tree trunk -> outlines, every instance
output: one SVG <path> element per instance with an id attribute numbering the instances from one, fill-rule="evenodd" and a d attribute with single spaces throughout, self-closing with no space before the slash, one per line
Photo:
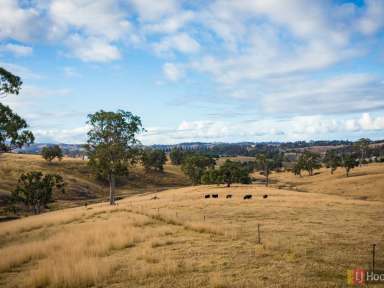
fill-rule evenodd
<path id="1" fill-rule="evenodd" d="M 109 176 L 109 193 L 110 205 L 114 205 L 115 204 L 114 201 L 114 177 L 111 173 Z"/>

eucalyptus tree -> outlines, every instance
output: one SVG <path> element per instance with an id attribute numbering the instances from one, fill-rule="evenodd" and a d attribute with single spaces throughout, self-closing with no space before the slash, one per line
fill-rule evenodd
<path id="1" fill-rule="evenodd" d="M 136 163 L 140 155 L 140 150 L 136 147 L 140 143 L 136 136 L 140 133 L 144 131 L 140 117 L 133 114 L 127 111 L 119 110 L 116 112 L 110 112 L 101 110 L 93 114 L 88 115 L 88 120 L 87 124 L 91 127 L 88 133 L 88 138 L 86 147 L 89 160 L 88 164 L 98 176 L 108 181 L 109 185 L 109 196 L 110 204 L 114 205 L 114 196 L 115 180 L 116 176 L 128 175 L 130 165 Z"/>

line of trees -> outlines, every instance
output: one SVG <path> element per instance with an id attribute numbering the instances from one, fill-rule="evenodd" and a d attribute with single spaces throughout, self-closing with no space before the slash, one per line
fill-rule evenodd
<path id="1" fill-rule="evenodd" d="M 329 168 L 332 175 L 339 167 L 346 169 L 345 170 L 347 178 L 350 172 L 353 168 L 357 167 L 361 161 L 355 154 L 351 153 L 339 153 L 335 150 L 328 150 L 322 160 L 320 154 L 308 151 L 305 151 L 299 158 L 291 171 L 296 175 L 302 176 L 302 171 L 307 171 L 309 176 L 314 176 L 314 170 L 322 168 L 322 163 L 327 168 Z"/>

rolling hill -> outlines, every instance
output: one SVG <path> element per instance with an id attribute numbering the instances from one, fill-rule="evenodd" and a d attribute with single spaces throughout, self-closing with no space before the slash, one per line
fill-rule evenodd
<path id="1" fill-rule="evenodd" d="M 57 173 L 63 176 L 66 183 L 66 194 L 54 194 L 55 201 L 51 206 L 52 209 L 63 207 L 71 207 L 87 203 L 103 201 L 107 196 L 107 186 L 106 184 L 96 180 L 87 166 L 87 162 L 78 158 L 72 158 L 66 157 L 60 162 L 55 161 L 49 165 L 40 155 L 17 154 L 6 153 L 8 154 L 0 154 L 0 214 L 6 214 L 3 209 L 7 198 L 16 187 L 19 176 L 23 173 L 36 170 L 46 173 Z M 138 166 L 132 168 L 128 177 L 123 177 L 119 179 L 116 194 L 119 196 L 125 197 L 132 194 L 150 192 L 189 185 L 189 181 L 180 170 L 179 167 L 171 165 L 165 165 L 163 173 L 156 172 L 146 173 L 142 167 Z"/>

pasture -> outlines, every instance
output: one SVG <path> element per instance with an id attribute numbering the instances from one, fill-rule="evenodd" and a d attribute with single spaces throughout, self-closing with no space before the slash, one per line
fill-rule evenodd
<path id="1" fill-rule="evenodd" d="M 370 268 L 371 246 L 375 242 L 378 246 L 376 265 L 383 267 L 384 259 L 382 219 L 384 203 L 380 201 L 368 201 L 321 193 L 300 192 L 257 185 L 234 185 L 233 187 L 203 186 L 172 189 L 153 194 L 135 195 L 124 199 L 114 206 L 103 203 L 55 211 L 0 224 L 0 287 L 217 287 L 340 287 L 346 284 L 346 271 L 355 267 Z M 204 194 L 218 194 L 218 198 L 205 198 Z M 244 194 L 251 194 L 253 199 L 243 200 Z M 260 225 L 260 239 L 258 239 L 258 225 Z M 233 196 L 227 199 L 228 193 Z"/>
<path id="2" fill-rule="evenodd" d="M 302 172 L 303 177 L 297 176 L 290 172 L 282 172 L 278 173 L 274 172 L 270 175 L 270 179 L 271 187 L 293 190 L 294 191 L 320 193 L 337 195 L 352 199 L 371 200 L 375 200 L 384 202 L 384 163 L 373 163 L 354 168 L 351 172 L 349 177 L 346 177 L 344 168 L 338 168 L 331 176 L 330 169 L 322 168 L 316 171 L 314 176 L 308 176 L 307 172 Z M 252 176 L 258 180 L 264 181 L 265 177 L 256 172 Z"/>
<path id="3" fill-rule="evenodd" d="M 22 173 L 33 171 L 41 171 L 44 173 L 55 173 L 60 174 L 64 178 L 66 185 L 66 190 L 65 194 L 55 193 L 54 198 L 55 202 L 49 206 L 53 209 L 78 206 L 86 203 L 104 202 L 108 194 L 108 190 L 107 183 L 97 180 L 87 165 L 87 161 L 75 158 L 64 157 L 61 162 L 55 161 L 49 163 L 43 159 L 40 155 L 29 155 L 6 153 L 0 154 L 0 216 L 7 213 L 3 210 L 6 199 L 15 188 L 17 184 L 18 179 Z M 118 184 L 116 194 L 123 197 L 148 191 L 157 191 L 172 188 L 186 186 L 191 183 L 184 175 L 177 166 L 166 164 L 164 167 L 164 173 L 154 172 L 146 173 L 140 165 L 131 168 L 129 176 L 117 179 Z"/>

